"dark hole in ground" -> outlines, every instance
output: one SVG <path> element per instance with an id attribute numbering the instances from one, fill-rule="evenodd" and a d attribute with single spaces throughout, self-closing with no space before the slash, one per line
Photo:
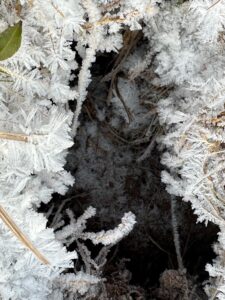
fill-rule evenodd
<path id="1" fill-rule="evenodd" d="M 117 107 L 106 103 L 109 83 L 100 83 L 106 65 L 109 72 L 113 66 L 112 62 L 116 60 L 113 54 L 99 55 L 91 71 L 95 78 L 89 88 L 89 93 L 80 119 L 81 123 L 74 145 L 67 158 L 68 163 L 66 167 L 76 178 L 75 186 L 71 188 L 65 197 L 55 194 L 52 201 L 46 206 L 42 204 L 41 211 L 46 211 L 54 204 L 53 214 L 49 217 L 50 222 L 59 205 L 66 199 L 73 197 L 63 209 L 70 208 L 76 217 L 80 216 L 89 205 L 94 206 L 97 210 L 97 215 L 88 222 L 87 230 L 94 231 L 114 228 L 119 222 L 125 212 L 132 211 L 137 216 L 137 223 L 133 231 L 116 246 L 112 248 L 108 258 L 109 263 L 105 266 L 104 275 L 110 282 L 110 277 L 125 257 L 125 266 L 130 272 L 130 284 L 144 288 L 146 300 L 155 297 L 154 291 L 159 285 L 160 275 L 167 269 L 177 269 L 177 259 L 173 239 L 173 235 L 171 226 L 170 197 L 165 190 L 165 186 L 161 182 L 160 175 L 162 168 L 160 164 L 160 153 L 155 146 L 150 156 L 141 162 L 136 161 L 148 146 L 149 141 L 138 144 L 132 143 L 144 130 L 146 125 L 142 121 L 142 114 L 140 118 L 139 127 L 129 128 L 123 121 L 118 113 Z M 210 263 L 215 256 L 212 249 L 212 245 L 217 239 L 218 228 L 210 223 L 206 228 L 203 224 L 196 224 L 196 219 L 189 205 L 177 198 L 177 219 L 179 226 L 180 239 L 183 262 L 188 274 L 199 287 L 208 277 L 205 268 L 206 263 Z M 88 243 L 89 249 L 96 253 L 98 248 Z M 76 247 L 76 243 L 71 245 L 70 250 Z M 146 108 L 143 108 L 143 117 L 145 112 Z"/>
<path id="2" fill-rule="evenodd" d="M 171 220 L 170 211 L 169 195 L 159 203 L 152 203 L 150 210 L 154 207 L 154 204 L 158 206 L 158 215 L 151 219 L 147 214 L 145 222 L 139 218 L 143 217 L 138 210 L 138 205 L 129 202 L 123 203 L 122 207 L 118 213 L 121 217 L 122 213 L 129 210 L 133 211 L 137 216 L 137 223 L 132 233 L 118 244 L 118 246 L 113 247 L 109 256 L 109 263 L 105 268 L 104 277 L 109 278 L 111 273 L 115 271 L 116 265 L 120 264 L 120 260 L 127 258 L 126 268 L 131 272 L 132 276 L 130 284 L 142 287 L 146 292 L 146 299 L 151 299 L 152 290 L 158 287 L 160 274 L 167 269 L 177 269 L 177 260 L 173 240 L 173 236 L 170 221 Z M 183 255 L 183 261 L 189 275 L 195 278 L 195 284 L 201 285 L 202 282 L 208 279 L 208 275 L 205 269 L 205 264 L 211 262 L 215 256 L 212 249 L 212 244 L 216 241 L 218 228 L 210 223 L 206 228 L 203 224 L 196 224 L 196 219 L 191 209 L 189 204 L 182 202 L 178 199 L 177 210 L 181 247 L 181 251 Z M 81 195 L 73 201 L 68 202 L 64 209 L 71 208 L 74 212 L 75 216 L 79 216 L 90 205 L 97 207 L 98 211 L 101 210 L 100 205 L 103 209 L 105 216 L 97 213 L 97 217 L 89 220 L 87 230 L 94 231 L 113 228 L 118 222 L 118 218 L 113 216 L 108 205 L 108 201 L 100 203 L 91 197 L 86 196 L 90 192 L 85 188 L 86 184 L 83 180 L 83 189 L 75 187 L 67 196 L 63 197 L 55 195 L 52 202 L 57 210 L 57 206 L 65 199 L 73 195 Z M 154 151 L 154 163 L 147 163 L 149 168 L 156 177 L 154 182 L 165 197 L 164 185 L 160 183 L 159 172 L 151 169 L 154 167 L 159 167 L 158 153 Z M 151 202 L 151 193 L 146 193 L 146 199 L 143 200 L 146 205 L 146 215 L 149 211 L 148 203 Z M 89 243 L 88 245 L 90 250 L 97 254 L 96 248 Z M 140 177 L 144 184 L 147 184 L 146 180 Z M 42 206 L 42 210 L 46 210 L 47 207 Z M 69 250 L 75 250 L 71 246 Z M 117 201 L 112 199 L 109 201 Z"/>

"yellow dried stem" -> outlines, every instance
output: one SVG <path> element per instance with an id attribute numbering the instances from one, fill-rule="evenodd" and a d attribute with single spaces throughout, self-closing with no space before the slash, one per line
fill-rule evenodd
<path id="1" fill-rule="evenodd" d="M 53 4 L 55 3 L 51 2 L 52 7 L 54 8 L 59 15 L 63 18 L 65 18 L 65 16 L 61 10 L 55 5 Z"/>
<path id="2" fill-rule="evenodd" d="M 15 141 L 28 142 L 28 136 L 26 135 L 17 133 L 3 132 L 0 131 L 0 139 L 4 139 L 11 140 Z"/>
<path id="3" fill-rule="evenodd" d="M 2 73 L 6 74 L 10 76 L 13 76 L 15 74 L 8 69 L 2 66 L 0 66 L 0 73 Z"/>
<path id="4" fill-rule="evenodd" d="M 39 251 L 32 243 L 22 232 L 16 224 L 8 214 L 3 208 L 0 204 L 0 217 L 5 224 L 11 231 L 20 241 L 20 242 L 28 248 L 42 263 L 48 265 L 49 263 L 49 262 Z"/>
<path id="5" fill-rule="evenodd" d="M 31 242 L 21 231 L 19 228 L 7 213 L 0 205 L 0 217 L 5 224 L 21 242 L 43 263 L 45 264 L 49 264 L 48 260 L 42 255 L 39 251 Z M 22 134 L 6 132 L 0 132 L 0 139 L 14 140 L 15 141 L 28 142 L 28 136 Z"/>
<path id="6" fill-rule="evenodd" d="M 126 17 L 122 18 L 123 17 L 115 16 L 109 17 L 109 16 L 101 18 L 100 20 L 93 23 L 87 22 L 81 26 L 87 30 L 92 29 L 94 27 L 108 25 L 112 23 L 115 23 L 122 24 L 127 21 L 128 17 L 135 17 L 139 15 L 139 12 L 137 11 L 132 11 L 132 12 L 126 15 Z"/>
<path id="7" fill-rule="evenodd" d="M 212 8 L 220 2 L 222 0 L 218 0 L 209 7 L 208 7 L 207 11 L 208 10 Z"/>

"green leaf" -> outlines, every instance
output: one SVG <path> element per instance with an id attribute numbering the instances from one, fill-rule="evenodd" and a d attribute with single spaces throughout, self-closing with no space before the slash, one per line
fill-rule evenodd
<path id="1" fill-rule="evenodd" d="M 18 50 L 20 48 L 22 36 L 22 23 L 21 21 L 15 24 L 15 25 L 8 28 L 4 31 L 0 33 L 0 61 L 7 59 L 14 55 Z"/>

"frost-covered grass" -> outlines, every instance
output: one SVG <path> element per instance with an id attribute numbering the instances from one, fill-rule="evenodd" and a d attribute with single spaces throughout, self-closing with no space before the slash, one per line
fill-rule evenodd
<path id="1" fill-rule="evenodd" d="M 158 144 L 165 169 L 162 173 L 162 180 L 172 197 L 179 196 L 185 201 L 190 201 L 199 221 L 216 223 L 220 230 L 218 242 L 214 247 L 217 257 L 207 268 L 211 279 L 205 289 L 209 298 L 225 299 L 224 242 L 225 227 L 224 186 L 224 115 L 224 63 L 224 12 L 225 6 L 224 1 L 202 0 L 185 1 L 113 0 L 52 0 L 3 0 L 0 4 L 0 176 L 1 187 L 0 208 L 0 268 L 1 275 L 0 292 L 2 299 L 78 299 L 96 296 L 105 287 L 101 272 L 110 247 L 119 241 L 131 231 L 136 221 L 133 212 L 123 212 L 121 223 L 109 231 L 86 232 L 86 221 L 95 215 L 95 209 L 91 206 L 77 219 L 71 210 L 67 210 L 67 220 L 62 219 L 63 204 L 58 207 L 50 228 L 46 226 L 51 210 L 45 215 L 37 212 L 42 203 L 49 203 L 53 193 L 64 195 L 69 187 L 74 185 L 74 177 L 64 169 L 68 150 L 72 146 L 81 121 L 80 117 L 92 78 L 91 70 L 99 53 L 119 52 L 109 73 L 99 79 L 97 91 L 103 93 L 100 87 L 105 81 L 110 85 L 105 100 L 112 110 L 104 110 L 104 105 L 95 110 L 95 120 L 90 127 L 86 124 L 84 140 L 89 136 L 88 142 L 92 142 L 100 126 L 117 141 L 137 147 L 147 142 L 147 147 L 136 160 L 140 163 L 151 158 L 152 149 Z M 95 193 L 102 197 L 113 190 L 118 197 L 115 201 L 128 201 L 122 192 L 121 185 L 126 186 L 123 180 L 127 169 L 120 168 L 118 151 L 115 157 L 108 157 L 112 165 L 108 190 L 102 187 L 100 175 Z M 98 162 L 84 159 L 74 175 L 91 186 L 96 177 L 86 173 L 82 163 L 98 169 Z M 93 259 L 83 240 L 103 245 L 99 255 Z M 83 257 L 84 265 L 80 270 L 70 271 L 78 254 Z M 110 151 L 111 145 L 103 138 L 97 145 L 96 151 Z M 18 27 L 19 31 L 12 39 L 3 35 Z M 78 253 L 67 249 L 75 241 L 79 245 Z M 179 259 L 179 237 L 174 229 L 176 250 Z M 125 160 L 132 162 L 133 151 L 128 151 Z M 80 147 L 77 157 L 82 160 L 85 155 Z M 147 42 L 141 45 L 141 33 Z M 86 105 L 86 110 L 90 118 L 92 113 Z M 82 144 L 82 134 L 78 140 Z"/>
<path id="2" fill-rule="evenodd" d="M 22 41 L 18 49 L 0 61 L 0 72 L 1 138 L 0 142 L 1 154 L 1 164 L 0 169 L 2 218 L 0 243 L 1 297 L 5 299 L 44 299 L 49 298 L 60 299 L 66 292 L 77 298 L 76 294 L 85 294 L 92 285 L 100 280 L 89 272 L 59 276 L 63 271 L 73 266 L 73 261 L 77 256 L 76 251 L 68 252 L 64 245 L 83 235 L 83 239 L 90 239 L 95 243 L 110 244 L 118 241 L 131 230 L 135 222 L 133 213 L 126 213 L 119 228 L 108 232 L 102 231 L 98 234 L 83 232 L 87 218 L 93 215 L 92 209 L 86 211 L 81 219 L 76 220 L 70 212 L 70 224 L 61 228 L 62 220 L 52 229 L 46 227 L 47 218 L 36 211 L 42 202 L 48 203 L 53 193 L 65 194 L 68 187 L 74 184 L 74 179 L 64 168 L 68 148 L 72 146 L 75 133 L 79 124 L 78 118 L 87 93 L 86 89 L 92 78 L 89 69 L 94 61 L 97 51 L 114 51 L 120 48 L 122 44 L 121 28 L 126 25 L 134 30 L 142 28 L 139 23 L 148 8 L 148 1 L 137 3 L 127 2 L 118 6 L 116 13 L 107 14 L 107 10 L 102 7 L 102 3 L 90 0 L 80 1 L 44 1 L 40 0 L 28 1 L 7 0 L 0 3 L 0 33 L 12 29 L 15 24 L 22 24 Z M 78 83 L 75 88 L 70 88 L 70 82 L 73 78 L 72 72 L 78 70 Z M 74 114 L 69 108 L 68 100 L 75 100 L 76 106 Z M 82 59 L 82 66 L 78 66 L 75 56 L 79 54 Z M 76 43 L 75 49 L 71 47 L 72 43 Z M 16 239 L 24 233 L 23 239 Z M 74 281 L 79 283 L 71 288 Z M 26 248 L 28 240 L 30 251 Z M 59 229 L 56 235 L 53 231 Z M 40 263 L 37 257 L 42 258 Z M 82 281 L 86 282 L 83 288 Z M 36 253 L 36 258 L 32 252 Z"/>

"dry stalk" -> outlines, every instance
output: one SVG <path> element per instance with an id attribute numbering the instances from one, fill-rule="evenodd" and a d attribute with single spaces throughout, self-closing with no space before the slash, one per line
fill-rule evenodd
<path id="1" fill-rule="evenodd" d="M 173 236 L 176 253 L 178 265 L 178 268 L 182 275 L 183 274 L 185 273 L 185 269 L 183 263 L 181 252 L 180 239 L 178 231 L 178 227 L 176 213 L 176 201 L 175 197 L 171 197 L 171 212 L 172 224 Z"/>
<path id="2" fill-rule="evenodd" d="M 112 23 L 116 23 L 121 24 L 125 23 L 128 19 L 128 18 L 137 17 L 139 14 L 139 12 L 135 10 L 131 12 L 124 17 L 114 16 L 108 17 L 110 16 L 105 16 L 103 17 L 99 20 L 93 23 L 87 22 L 86 23 L 81 26 L 86 30 L 92 29 L 94 27 L 108 25 Z"/>
<path id="3" fill-rule="evenodd" d="M 15 141 L 28 142 L 28 138 L 30 138 L 26 135 L 18 133 L 4 132 L 0 131 L 0 139 L 12 140 Z"/>
<path id="4" fill-rule="evenodd" d="M 65 18 L 65 16 L 61 10 L 52 2 L 51 3 L 52 7 L 54 8 L 59 15 L 63 18 Z"/>
<path id="5" fill-rule="evenodd" d="M 0 217 L 5 224 L 11 231 L 20 241 L 20 242 L 28 248 L 42 263 L 48 265 L 49 263 L 49 262 L 39 251 L 32 243 L 22 232 L 16 224 L 8 214 L 3 208 L 0 204 Z"/>
<path id="6" fill-rule="evenodd" d="M 220 2 L 222 0 L 218 0 L 210 6 L 207 10 L 211 9 L 212 8 Z"/>
<path id="7" fill-rule="evenodd" d="M 117 96 L 120 100 L 124 108 L 128 118 L 128 123 L 130 124 L 131 122 L 134 118 L 132 113 L 128 107 L 127 106 L 122 94 L 120 92 L 118 85 L 118 77 L 116 77 L 113 83 L 113 87 L 115 87 L 115 96 Z"/>
<path id="8" fill-rule="evenodd" d="M 124 34 L 123 39 L 124 45 L 114 63 L 114 65 L 111 71 L 111 72 L 104 76 L 101 80 L 102 82 L 109 81 L 110 81 L 110 84 L 108 93 L 107 100 L 106 100 L 108 104 L 110 103 L 113 93 L 113 87 L 115 86 L 115 82 L 117 77 L 117 75 L 121 70 L 124 62 L 127 58 L 139 40 L 141 39 L 142 35 L 140 32 L 136 31 L 130 32 L 132 31 L 127 30 Z"/>
<path id="9" fill-rule="evenodd" d="M 49 264 L 48 260 L 42 255 L 39 251 L 31 242 L 21 231 L 19 228 L 5 210 L 0 205 L 0 217 L 5 224 L 12 232 L 21 242 L 23 244 L 43 263 L 45 264 Z M 28 136 L 23 134 L 6 132 L 0 132 L 0 139 L 4 139 L 11 140 L 15 141 L 28 142 Z"/>

